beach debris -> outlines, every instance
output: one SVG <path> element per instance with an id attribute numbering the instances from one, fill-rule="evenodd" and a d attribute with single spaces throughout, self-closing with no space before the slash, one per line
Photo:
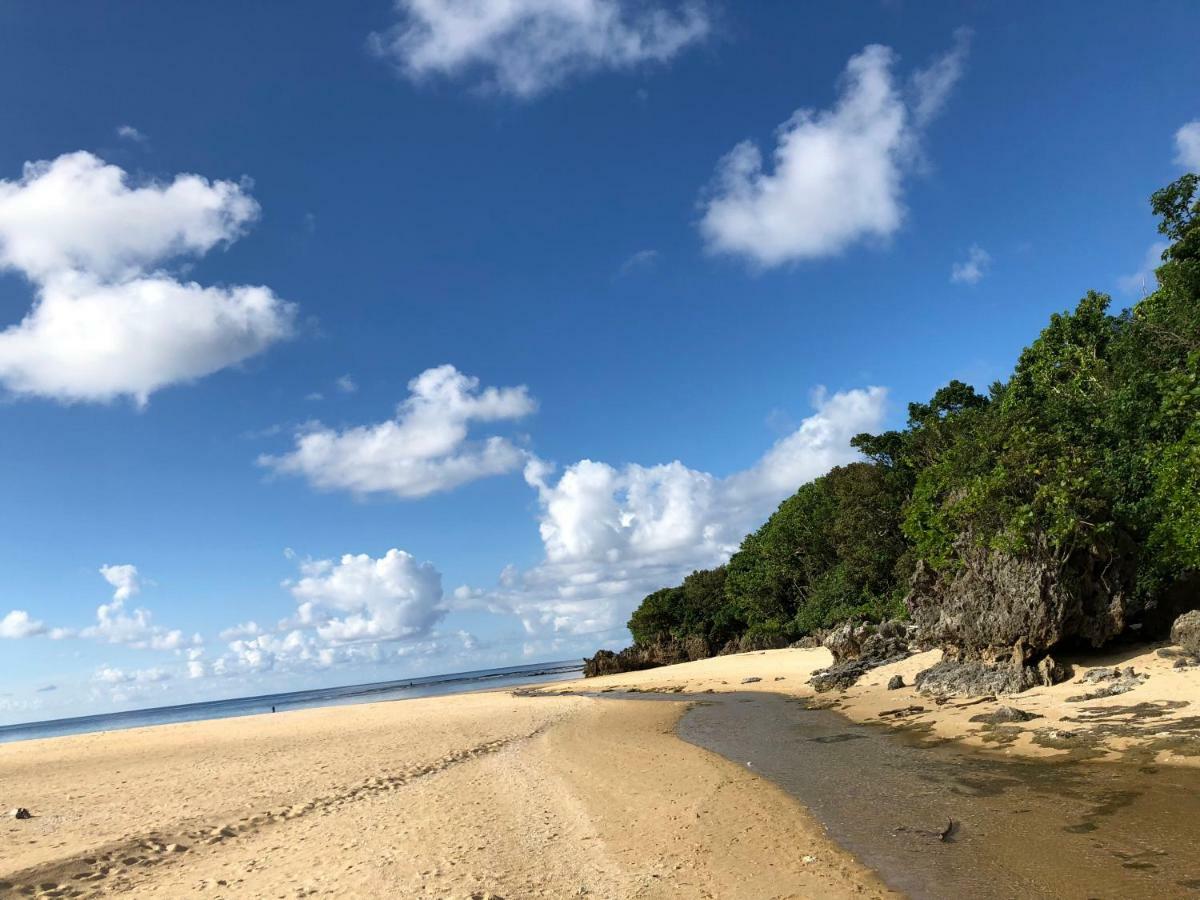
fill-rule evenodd
<path id="1" fill-rule="evenodd" d="M 1145 673 L 1136 673 L 1132 666 L 1124 669 L 1100 667 L 1089 670 L 1079 681 L 1084 684 L 1099 684 L 1103 686 L 1096 690 L 1066 698 L 1070 702 L 1082 702 L 1114 696 L 1128 692 L 1138 687 L 1150 677 Z"/>
<path id="2" fill-rule="evenodd" d="M 760 682 L 762 680 L 760 677 L 752 676 L 753 677 L 748 677 L 741 680 L 741 684 L 747 684 Z"/>
<path id="3" fill-rule="evenodd" d="M 817 857 L 810 855 L 805 855 L 801 857 L 804 864 L 810 864 L 817 861 Z"/>
<path id="4" fill-rule="evenodd" d="M 30 811 L 24 807 L 16 807 L 10 811 L 11 818 L 18 820 L 23 820 L 32 818 Z"/>
<path id="5" fill-rule="evenodd" d="M 952 818 L 948 818 L 944 827 L 940 829 L 912 828 L 905 826 L 899 826 L 893 829 L 893 833 L 908 833 L 928 837 L 935 838 L 944 843 L 952 842 L 954 836 L 959 829 L 959 823 Z"/>
<path id="6" fill-rule="evenodd" d="M 897 690 L 905 687 L 905 683 L 903 677 L 898 674 L 894 674 L 888 681 L 886 686 L 887 690 Z"/>
<path id="7" fill-rule="evenodd" d="M 1025 722 L 1043 717 L 1039 714 L 1033 713 L 1010 706 L 1000 706 L 996 710 L 986 713 L 981 713 L 971 717 L 968 721 L 989 724 L 999 724 Z"/>
<path id="8" fill-rule="evenodd" d="M 1173 644 L 1178 644 L 1189 654 L 1200 656 L 1200 610 L 1192 610 L 1178 617 L 1174 622 L 1171 629 L 1170 639 Z"/>

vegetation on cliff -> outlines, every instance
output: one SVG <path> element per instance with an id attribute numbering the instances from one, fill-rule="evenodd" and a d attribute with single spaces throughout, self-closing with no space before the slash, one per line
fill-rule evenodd
<path id="1" fill-rule="evenodd" d="M 1010 378 L 983 393 L 954 380 L 925 403 L 910 403 L 906 428 L 853 439 L 866 461 L 843 466 L 799 488 L 719 569 L 693 572 L 680 584 L 648 595 L 629 620 L 636 659 L 681 658 L 755 646 L 779 646 L 846 621 L 911 617 L 926 637 L 959 657 L 1033 664 L 1053 648 L 1077 642 L 1098 647 L 1122 634 L 1162 632 L 1177 613 L 1200 602 L 1200 179 L 1190 173 L 1152 196 L 1151 205 L 1170 244 L 1157 273 L 1158 288 L 1130 309 L 1114 314 L 1107 296 L 1089 291 L 1072 311 L 1057 314 L 1023 354 Z"/>

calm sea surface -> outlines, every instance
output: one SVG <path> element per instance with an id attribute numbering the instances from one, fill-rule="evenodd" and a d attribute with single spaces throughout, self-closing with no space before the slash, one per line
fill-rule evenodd
<path id="1" fill-rule="evenodd" d="M 0 743 L 23 740 L 191 721 L 241 716 L 294 709 L 435 696 L 576 678 L 583 667 L 579 660 L 570 660 L 356 685 L 257 696 L 4 726 L 0 726 Z"/>

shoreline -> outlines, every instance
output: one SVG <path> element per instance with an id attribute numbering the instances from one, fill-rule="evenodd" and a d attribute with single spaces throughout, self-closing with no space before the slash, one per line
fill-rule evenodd
<path id="1" fill-rule="evenodd" d="M 1078 684 L 1058 685 L 999 700 L 1045 717 L 1011 726 L 970 723 L 989 704 L 955 700 L 940 706 L 905 689 L 887 691 L 888 678 L 928 665 L 937 654 L 923 654 L 874 671 L 845 694 L 814 695 L 806 677 L 829 661 L 827 650 L 764 651 L 597 678 L 394 702 L 373 702 L 0 744 L 0 806 L 27 806 L 35 817 L 0 828 L 0 893 L 35 888 L 28 896 L 276 897 L 304 891 L 334 896 L 490 897 L 885 897 L 902 887 L 917 896 L 945 896 L 922 881 L 942 807 L 917 800 L 934 782 L 948 784 L 962 832 L 949 861 L 984 852 L 970 842 L 993 828 L 995 807 L 1051 830 L 1053 839 L 1011 828 L 1038 846 L 1107 847 L 1128 857 L 1115 870 L 1124 890 L 1150 883 L 1164 897 L 1157 857 L 1144 859 L 1139 827 L 1165 847 L 1187 830 L 1166 831 L 1142 809 L 1153 797 L 1161 807 L 1200 796 L 1193 700 L 1200 697 L 1200 670 L 1176 670 L 1145 647 L 1123 660 L 1151 676 L 1129 694 L 1080 704 L 1068 701 Z M 1011 772 L 1028 761 L 1043 766 L 1029 772 L 1093 772 L 1125 779 L 1115 817 L 1084 782 L 1045 783 L 1028 797 Z M 1013 872 L 1005 839 L 972 862 L 979 871 Z M 880 798 L 861 786 L 885 769 L 900 779 Z M 1182 780 L 1195 786 L 1161 798 L 1162 786 Z M 707 742 L 692 740 L 704 721 L 717 723 Z M 900 718 L 883 713 L 914 705 L 923 710 Z M 1181 865 L 1179 885 L 1199 882 Z M 1056 744 L 1043 734 L 1074 730 Z M 1092 723 L 1078 723 L 1080 709 L 1092 710 Z"/>
<path id="2" fill-rule="evenodd" d="M 522 696 L 490 691 L 400 703 L 373 703 L 14 743 L 0 746 L 0 803 L 30 807 L 34 819 L 6 822 L 0 833 L 0 889 L 37 896 L 274 897 L 288 895 L 459 897 L 591 896 L 614 897 L 882 897 L 889 893 L 872 873 L 826 837 L 822 826 L 781 789 L 744 768 L 681 740 L 674 731 L 688 704 Z"/>

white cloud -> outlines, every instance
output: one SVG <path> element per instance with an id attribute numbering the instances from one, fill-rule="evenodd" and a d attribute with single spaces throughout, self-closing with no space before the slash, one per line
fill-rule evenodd
<path id="1" fill-rule="evenodd" d="M 394 0 L 400 22 L 387 32 L 372 34 L 371 45 L 376 52 L 394 62 L 403 74 L 416 82 L 431 76 L 480 75 L 486 88 L 525 98 L 534 97 L 573 76 L 603 69 L 623 70 L 647 63 L 665 63 L 689 45 L 706 38 L 711 26 L 705 7 L 695 0 L 673 4 L 619 0 Z"/>
<path id="2" fill-rule="evenodd" d="M 1154 242 L 1146 251 L 1139 269 L 1127 275 L 1119 277 L 1117 281 L 1119 289 L 1127 295 L 1145 296 L 1157 289 L 1156 269 L 1163 264 L 1162 255 L 1169 245 L 1165 242 Z"/>
<path id="3" fill-rule="evenodd" d="M 300 621 L 312 624 L 321 639 L 334 643 L 412 639 L 427 636 L 444 615 L 441 575 L 431 563 L 420 563 L 409 553 L 392 548 L 383 557 L 376 559 L 366 554 L 345 555 L 338 561 L 326 560 L 306 561 L 301 564 L 301 578 L 288 586 L 298 602 Z"/>
<path id="4" fill-rule="evenodd" d="M 22 321 L 0 332 L 0 381 L 14 394 L 49 397 L 63 401 L 107 401 L 126 395 L 143 405 L 154 391 L 172 384 L 194 380 L 243 361 L 291 334 L 295 309 L 262 286 L 207 287 L 176 279 L 161 268 L 174 258 L 199 255 L 237 239 L 258 214 L 259 207 L 240 184 L 184 174 L 167 183 L 130 184 L 125 171 L 83 151 L 45 161 L 27 164 L 19 181 L 0 181 L 0 267 L 21 273 L 35 286 L 35 302 Z"/>
<path id="5" fill-rule="evenodd" d="M 170 672 L 161 668 L 154 668 L 127 670 L 105 665 L 98 669 L 93 677 L 94 681 L 104 684 L 111 685 L 136 683 L 141 684 L 150 684 L 168 680 L 172 677 Z"/>
<path id="6" fill-rule="evenodd" d="M 350 374 L 345 374 L 336 379 L 336 387 L 343 393 L 353 393 L 357 391 L 358 385 Z"/>
<path id="7" fill-rule="evenodd" d="M 147 136 L 137 128 L 131 125 L 126 124 L 119 126 L 116 130 L 117 137 L 137 143 L 142 143 L 147 140 Z"/>
<path id="8" fill-rule="evenodd" d="M 48 630 L 43 622 L 32 619 L 27 611 L 21 610 L 12 610 L 0 622 L 0 638 L 7 639 L 20 639 L 45 634 Z"/>
<path id="9" fill-rule="evenodd" d="M 253 620 L 235 625 L 220 632 L 219 636 L 222 641 L 230 641 L 241 638 L 252 637 L 256 637 L 265 631 Z"/>
<path id="10" fill-rule="evenodd" d="M 839 98 L 832 110 L 799 109 L 778 130 L 772 170 L 765 169 L 761 150 L 751 141 L 741 142 L 721 161 L 699 226 L 711 251 L 741 256 L 762 267 L 837 254 L 863 238 L 885 238 L 896 232 L 904 219 L 903 182 L 919 159 L 919 141 L 924 128 L 939 112 L 964 68 L 969 32 L 959 30 L 954 48 L 926 69 L 913 75 L 906 92 L 891 73 L 896 56 L 890 48 L 872 44 L 848 61 Z"/>
<path id="11" fill-rule="evenodd" d="M 713 566 L 725 561 L 747 532 L 764 521 L 777 504 L 805 482 L 857 456 L 848 444 L 852 435 L 880 427 L 887 391 L 874 387 L 827 395 L 821 390 L 815 395 L 816 412 L 766 452 L 754 466 L 724 478 L 690 468 L 678 461 L 650 467 L 632 464 L 620 468 L 586 459 L 569 466 L 554 481 L 552 466 L 533 458 L 526 467 L 526 480 L 537 490 L 541 510 L 539 529 L 546 555 L 543 563 L 521 574 L 507 568 L 501 584 L 481 597 L 478 590 L 463 586 L 455 592 L 455 602 L 466 609 L 485 603 L 492 611 L 516 613 L 530 635 L 598 633 L 619 628 L 645 593 L 675 582 L 693 568 Z"/>
<path id="12" fill-rule="evenodd" d="M 113 600 L 125 601 L 140 593 L 141 587 L 140 578 L 136 566 L 129 564 L 110 565 L 106 564 L 101 566 L 99 571 L 101 575 L 114 589 Z"/>
<path id="13" fill-rule="evenodd" d="M 179 629 L 169 630 L 152 623 L 152 614 L 146 609 L 125 610 L 125 602 L 141 591 L 140 579 L 136 565 L 103 565 L 99 573 L 115 588 L 111 602 L 100 605 L 97 609 L 95 625 L 82 629 L 78 636 L 112 644 L 121 644 L 141 649 L 178 650 L 200 642 L 197 635 L 189 640 Z"/>
<path id="14" fill-rule="evenodd" d="M 989 253 L 977 244 L 972 244 L 968 250 L 967 259 L 953 264 L 950 277 L 951 282 L 972 285 L 976 284 L 983 278 L 991 264 L 991 257 Z"/>
<path id="15" fill-rule="evenodd" d="M 1175 138 L 1177 153 L 1175 161 L 1180 165 L 1194 172 L 1200 172 L 1200 118 L 1183 125 L 1176 133 Z"/>
<path id="16" fill-rule="evenodd" d="M 409 382 L 410 395 L 398 407 L 395 419 L 340 431 L 315 423 L 296 435 L 294 451 L 280 456 L 262 455 L 257 462 L 278 473 L 301 475 L 319 489 L 349 491 L 357 495 L 385 493 L 402 498 L 415 498 L 450 489 L 479 478 L 513 471 L 523 463 L 525 454 L 508 439 L 494 435 L 478 443 L 467 441 L 470 424 L 518 419 L 535 412 L 536 404 L 523 386 L 479 389 L 478 379 L 464 375 L 449 364 L 427 370 Z"/>

